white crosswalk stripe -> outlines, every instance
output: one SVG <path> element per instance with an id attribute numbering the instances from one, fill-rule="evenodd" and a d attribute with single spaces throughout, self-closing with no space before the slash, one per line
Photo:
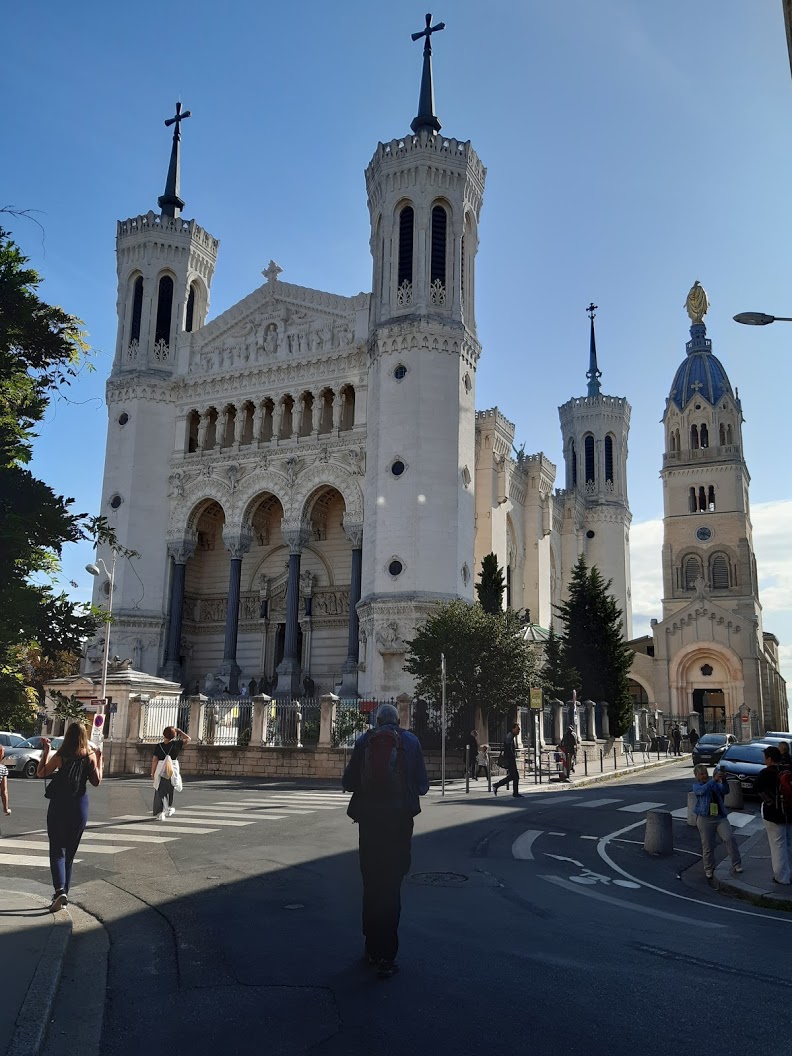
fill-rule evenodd
<path id="1" fill-rule="evenodd" d="M 130 823 L 125 822 L 120 828 L 124 833 L 128 830 L 134 832 L 151 832 L 154 825 L 161 826 L 167 826 L 168 832 L 173 832 L 199 834 L 206 834 L 218 831 L 217 829 L 205 827 L 192 827 L 188 825 L 178 826 L 169 822 L 156 823 L 152 818 L 152 822 Z"/>
<path id="2" fill-rule="evenodd" d="M 588 801 L 579 805 L 581 808 L 592 809 L 611 804 L 623 802 L 618 798 L 601 798 Z"/>
<path id="3" fill-rule="evenodd" d="M 12 852 L 16 847 L 25 850 L 39 850 L 48 854 L 49 848 L 48 842 L 22 839 L 12 837 L 5 840 L 0 841 L 0 856 L 4 856 L 8 852 Z M 134 849 L 127 846 L 89 846 L 81 843 L 81 851 L 100 854 L 115 854 Z M 0 866 L 4 858 L 0 857 Z"/>
<path id="4" fill-rule="evenodd" d="M 661 808 L 665 806 L 665 804 L 660 802 L 646 801 L 644 802 L 629 804 L 618 809 L 623 812 L 638 813 L 642 813 L 652 809 Z"/>
<path id="5" fill-rule="evenodd" d="M 35 856 L 33 855 L 3 854 L 0 858 L 0 867 L 6 867 L 9 865 L 13 865 L 31 867 L 44 867 L 49 868 L 49 861 L 48 857 Z M 78 864 L 83 860 L 79 858 L 75 858 L 73 863 Z"/>
<path id="6" fill-rule="evenodd" d="M 116 842 L 121 841 L 125 843 L 163 843 L 172 842 L 180 838 L 176 836 L 141 835 L 136 833 L 122 832 L 116 833 L 92 831 L 88 829 L 83 835 L 83 842 L 80 843 L 82 847 L 85 840 L 114 841 Z"/>
<path id="7" fill-rule="evenodd" d="M 245 826 L 254 822 L 250 821 L 241 821 L 218 818 L 214 818 L 208 819 L 201 816 L 194 818 L 188 814 L 186 810 L 179 812 L 179 822 L 182 824 L 192 825 L 194 823 L 204 824 L 210 819 L 212 824 L 221 827 L 230 827 Z M 149 815 L 125 815 L 123 816 L 116 816 L 113 821 L 125 822 L 130 821 L 140 821 L 153 820 Z M 174 823 L 168 818 L 166 824 L 171 827 Z"/>

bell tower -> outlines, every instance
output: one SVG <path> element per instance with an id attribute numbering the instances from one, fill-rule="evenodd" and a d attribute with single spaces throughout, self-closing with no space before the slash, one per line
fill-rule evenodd
<path id="1" fill-rule="evenodd" d="M 101 514 L 107 516 L 122 544 L 140 554 L 133 564 L 120 560 L 116 571 L 111 638 L 115 643 L 136 631 L 146 643 L 144 662 L 148 670 L 157 669 L 165 621 L 167 580 L 162 574 L 169 505 L 161 500 L 168 492 L 169 459 L 184 441 L 184 423 L 175 419 L 173 381 L 181 373 L 180 354 L 188 349 L 192 332 L 203 326 L 208 312 L 210 288 L 218 252 L 218 241 L 193 221 L 182 218 L 184 203 L 180 195 L 181 122 L 191 115 L 177 103 L 175 115 L 164 123 L 173 127 L 171 154 L 164 194 L 158 198 L 159 209 L 121 221 L 117 224 L 118 326 L 114 362 L 106 388 L 108 423 Z M 101 592 L 105 583 L 96 582 L 94 602 L 107 603 Z"/>
<path id="2" fill-rule="evenodd" d="M 625 639 L 632 638 L 632 616 L 630 582 L 629 532 L 632 517 L 627 497 L 627 458 L 631 406 L 625 398 L 605 395 L 601 392 L 601 371 L 598 366 L 594 320 L 597 308 L 592 301 L 587 309 L 590 320 L 590 342 L 587 396 L 568 400 L 559 410 L 565 463 L 567 495 L 574 500 L 578 515 L 565 521 L 578 535 L 577 546 L 564 545 L 566 556 L 585 554 L 588 565 L 596 565 L 605 580 L 611 580 L 611 591 L 622 610 Z M 565 582 L 569 577 L 572 568 L 565 567 L 563 571 Z"/>
<path id="3" fill-rule="evenodd" d="M 427 16 L 426 28 L 412 37 L 424 41 L 419 109 L 408 134 L 378 145 L 366 172 L 373 264 L 373 288 L 369 336 L 368 417 L 362 583 L 361 628 L 366 638 L 366 669 L 361 688 L 387 695 L 411 689 L 410 677 L 402 671 L 404 646 L 435 603 L 456 598 L 473 599 L 474 566 L 475 373 L 480 352 L 474 313 L 475 269 L 479 221 L 486 171 L 469 142 L 443 136 L 434 110 L 431 36 L 445 27 Z"/>

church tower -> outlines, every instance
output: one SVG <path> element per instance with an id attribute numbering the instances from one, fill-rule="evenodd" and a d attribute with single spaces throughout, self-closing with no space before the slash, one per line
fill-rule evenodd
<path id="1" fill-rule="evenodd" d="M 590 342 L 587 396 L 571 399 L 559 408 L 565 465 L 567 506 L 571 506 L 571 517 L 564 516 L 562 545 L 564 582 L 568 582 L 572 566 L 582 552 L 590 566 L 596 566 L 605 580 L 611 580 L 611 590 L 623 614 L 625 639 L 632 638 L 632 616 L 630 582 L 629 532 L 632 517 L 627 497 L 627 472 L 628 438 L 631 410 L 626 398 L 602 395 L 600 380 L 602 373 L 598 367 L 594 321 L 597 307 L 592 302 L 587 309 L 590 320 Z"/>
<path id="2" fill-rule="evenodd" d="M 381 692 L 398 692 L 409 687 L 402 669 L 405 644 L 436 602 L 459 598 L 473 600 L 474 561 L 475 377 L 479 353 L 474 308 L 476 251 L 486 171 L 469 142 L 445 137 L 434 109 L 431 57 L 431 35 L 445 27 L 427 17 L 426 28 L 412 38 L 425 40 L 419 110 L 408 134 L 379 145 L 366 171 L 373 269 L 369 348 L 365 506 L 363 545 L 362 598 L 358 608 L 366 644 L 366 670 L 360 688 L 378 686 Z"/>
<path id="3" fill-rule="evenodd" d="M 168 492 L 169 461 L 175 449 L 184 449 L 184 420 L 174 422 L 173 379 L 192 332 L 203 326 L 208 312 L 210 287 L 218 254 L 218 241 L 196 224 L 181 217 L 184 202 L 180 196 L 180 124 L 191 115 L 177 104 L 175 116 L 164 123 L 174 126 L 170 161 L 164 194 L 158 200 L 159 210 L 118 222 L 116 244 L 118 285 L 118 331 L 113 367 L 105 389 L 109 416 L 101 511 L 115 528 L 120 544 L 139 553 L 134 562 L 119 561 L 116 570 L 111 638 L 114 652 L 129 648 L 130 641 L 137 641 L 137 655 L 148 670 L 155 670 L 162 652 L 168 583 L 162 572 L 168 520 L 168 504 L 162 500 Z M 95 583 L 95 602 L 106 605 L 106 583 Z"/>

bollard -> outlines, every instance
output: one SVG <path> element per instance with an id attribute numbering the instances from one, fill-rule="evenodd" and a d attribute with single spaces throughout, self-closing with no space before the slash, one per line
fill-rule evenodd
<path id="1" fill-rule="evenodd" d="M 604 756 L 603 749 L 600 749 L 600 755 L 601 773 L 605 772 L 604 771 Z"/>
<path id="2" fill-rule="evenodd" d="M 618 770 L 618 766 L 617 747 L 615 742 L 613 747 L 614 765 L 614 770 Z"/>
<path id="3" fill-rule="evenodd" d="M 728 779 L 728 785 L 729 791 L 724 800 L 724 804 L 727 808 L 740 811 L 744 806 L 744 799 L 742 786 L 739 780 Z"/>
<path id="4" fill-rule="evenodd" d="M 655 855 L 673 855 L 672 819 L 670 811 L 650 810 L 646 816 L 646 824 L 644 844 L 644 849 L 647 853 Z"/>
<path id="5" fill-rule="evenodd" d="M 586 776 L 588 775 L 587 760 L 587 753 L 585 749 L 584 748 L 584 753 L 583 757 L 584 763 L 584 775 Z"/>
<path id="6" fill-rule="evenodd" d="M 687 798 L 687 824 L 691 827 L 697 827 L 697 823 L 696 816 L 694 812 L 694 808 L 696 803 L 696 794 L 693 792 L 689 792 Z"/>
<path id="7" fill-rule="evenodd" d="M 466 794 L 469 794 L 470 788 L 470 745 L 466 743 L 465 752 L 465 762 L 466 784 Z"/>

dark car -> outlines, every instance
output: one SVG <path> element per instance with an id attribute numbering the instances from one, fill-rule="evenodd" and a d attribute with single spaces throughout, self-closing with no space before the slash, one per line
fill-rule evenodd
<path id="1" fill-rule="evenodd" d="M 732 744 L 724 753 L 718 765 L 720 771 L 739 780 L 745 794 L 756 794 L 755 782 L 758 775 L 765 766 L 764 757 L 764 749 L 769 745 L 761 743 L 752 742 L 745 744 Z"/>
<path id="2" fill-rule="evenodd" d="M 719 761 L 729 746 L 737 742 L 733 735 L 722 733 L 709 733 L 701 736 L 692 752 L 692 761 L 694 765 L 700 763 L 711 765 Z"/>

